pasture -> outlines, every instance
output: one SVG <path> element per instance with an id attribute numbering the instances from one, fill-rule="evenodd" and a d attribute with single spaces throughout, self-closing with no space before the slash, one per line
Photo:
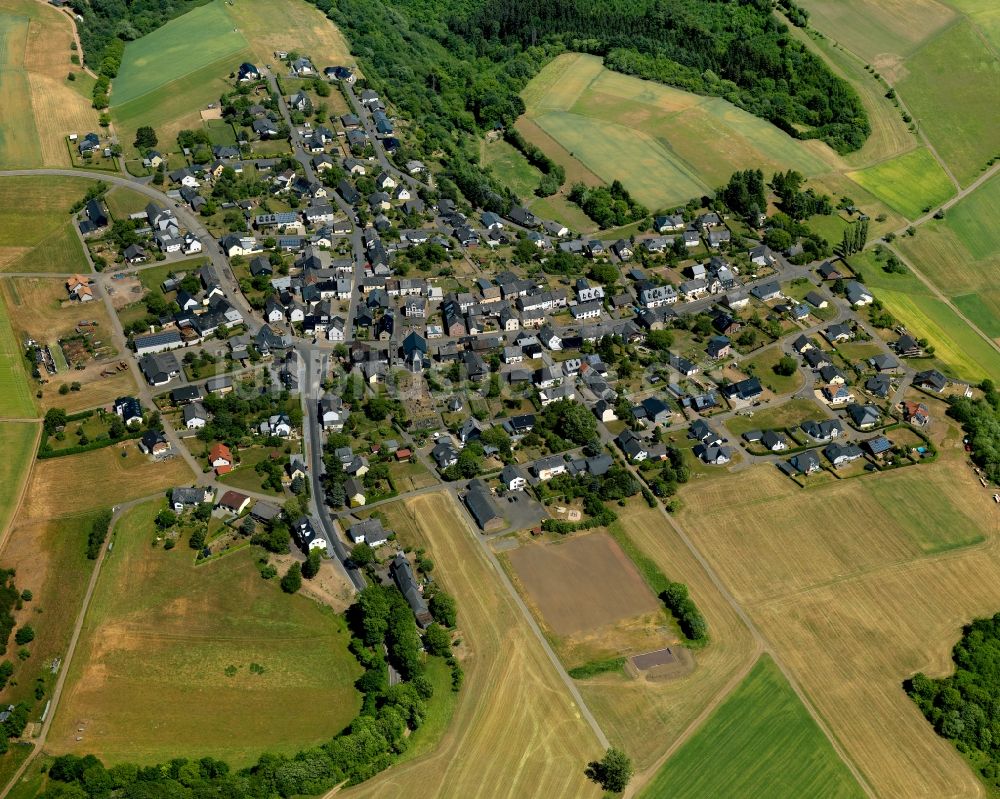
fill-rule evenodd
<path id="1" fill-rule="evenodd" d="M 89 271 L 82 245 L 73 228 L 68 212 L 72 205 L 84 195 L 91 183 L 77 178 L 40 176 L 36 177 L 0 177 L 0 272 L 51 272 L 57 274 L 68 274 Z"/>
<path id="2" fill-rule="evenodd" d="M 482 147 L 482 163 L 493 171 L 500 180 L 524 200 L 532 198 L 541 178 L 541 172 L 530 164 L 524 156 L 510 144 L 501 139 L 494 142 L 484 143 Z"/>
<path id="3" fill-rule="evenodd" d="M 602 180 L 621 179 L 639 200 L 653 208 L 681 203 L 726 181 L 732 171 L 752 165 L 768 170 L 794 168 L 810 176 L 824 173 L 840 162 L 833 152 L 819 142 L 798 142 L 768 123 L 718 98 L 708 98 L 606 70 L 598 57 L 567 53 L 547 64 L 522 92 L 527 106 L 526 120 L 539 128 Z"/>
<path id="4" fill-rule="evenodd" d="M 640 795 L 652 799 L 669 796 L 678 798 L 767 796 L 774 799 L 819 796 L 834 798 L 863 797 L 864 793 L 819 727 L 809 714 L 770 657 L 763 655 L 743 681 L 666 763 Z"/>
<path id="5" fill-rule="evenodd" d="M 927 149 L 922 147 L 863 170 L 848 173 L 850 178 L 909 220 L 915 219 L 923 214 L 926 208 L 933 208 L 954 195 L 955 189 L 945 172 Z"/>
<path id="6" fill-rule="evenodd" d="M 97 128 L 97 112 L 90 107 L 89 99 L 75 90 L 75 83 L 66 80 L 68 72 L 74 71 L 78 78 L 87 78 L 86 74 L 70 64 L 72 24 L 68 16 L 51 6 L 27 0 L 0 0 L 0 106 L 5 110 L 0 119 L 0 168 L 71 165 L 65 137 L 71 133 L 83 134 Z"/>
<path id="7" fill-rule="evenodd" d="M 135 442 L 131 441 L 121 446 L 112 446 L 81 454 L 39 461 L 32 472 L 22 509 L 23 515 L 29 518 L 47 518 L 67 508 L 80 512 L 123 502 L 162 491 L 172 486 L 187 484 L 192 479 L 192 475 L 184 460 L 178 457 L 155 463 L 140 452 Z"/>
<path id="8" fill-rule="evenodd" d="M 4 540 L 8 525 L 11 521 L 19 504 L 22 490 L 28 478 L 33 461 L 40 425 L 35 422 L 0 422 L 0 446 L 5 455 L 3 462 L 0 466 L 0 545 Z"/>
<path id="9" fill-rule="evenodd" d="M 361 697 L 352 684 L 362 671 L 347 647 L 350 637 L 342 616 L 304 597 L 284 595 L 275 582 L 261 580 L 249 548 L 202 566 L 195 566 L 189 549 L 183 545 L 170 552 L 154 546 L 153 518 L 164 503 L 156 499 L 129 510 L 115 528 L 113 552 L 107 557 L 87 617 L 63 697 L 47 743 L 50 752 L 93 752 L 107 762 L 162 762 L 173 756 L 221 758 L 242 767 L 265 751 L 291 753 L 329 739 L 355 717 Z M 254 662 L 264 668 L 261 674 L 249 670 Z"/>
<path id="10" fill-rule="evenodd" d="M 948 28 L 922 47 L 905 62 L 906 75 L 898 81 L 898 90 L 912 111 L 916 120 L 962 185 L 970 183 L 1000 150 L 1000 129 L 996 124 L 996 109 L 1000 104 L 1000 58 L 983 40 L 977 28 L 967 18 Z"/>
<path id="11" fill-rule="evenodd" d="M 510 797 L 599 796 L 599 790 L 587 782 L 582 767 L 601 750 L 589 727 L 585 724 L 522 614 L 478 544 L 463 512 L 446 492 L 440 492 L 382 506 L 389 527 L 396 530 L 405 546 L 424 546 L 436 564 L 435 577 L 457 600 L 459 625 L 468 657 L 463 657 L 465 680 L 450 724 L 436 748 L 397 766 L 350 790 L 351 797 L 405 797 L 415 799 L 447 795 L 481 799 L 496 796 L 498 784 Z"/>
<path id="12" fill-rule="evenodd" d="M 810 489 L 807 500 L 772 468 L 753 468 L 720 481 L 690 484 L 681 491 L 685 506 L 679 520 L 729 589 L 759 627 L 878 795 L 892 797 L 980 795 L 978 781 L 958 754 L 935 733 L 900 689 L 901 680 L 919 669 L 935 676 L 951 669 L 949 653 L 961 625 L 973 617 L 994 612 L 1000 603 L 1000 553 L 996 547 L 1000 529 L 989 491 L 981 487 L 967 465 L 958 427 L 940 417 L 941 406 L 935 403 L 931 435 L 941 452 L 937 462 L 879 475 L 830 483 Z"/>
<path id="13" fill-rule="evenodd" d="M 237 2 L 224 8 L 232 23 L 246 39 L 256 60 L 262 64 L 273 63 L 275 50 L 294 50 L 310 56 L 319 69 L 336 64 L 355 65 L 348 43 L 334 23 L 313 5 L 297 0 L 253 0 L 249 2 Z"/>
<path id="14" fill-rule="evenodd" d="M 116 108 L 176 81 L 191 73 L 227 58 L 234 61 L 229 71 L 235 70 L 239 64 L 236 54 L 247 48 L 247 42 L 243 35 L 234 28 L 221 0 L 195 8 L 172 20 L 160 28 L 127 44 L 119 74 L 113 83 L 112 104 Z"/>
<path id="15" fill-rule="evenodd" d="M 8 309 L 5 303 L 0 302 L 0 418 L 35 418 L 36 412 L 24 367 L 24 356 L 20 341 L 13 330 Z"/>

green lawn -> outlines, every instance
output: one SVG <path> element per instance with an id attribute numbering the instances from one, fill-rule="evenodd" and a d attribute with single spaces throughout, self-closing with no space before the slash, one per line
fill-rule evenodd
<path id="1" fill-rule="evenodd" d="M 486 166 L 490 167 L 499 179 L 523 199 L 531 198 L 541 179 L 541 172 L 527 161 L 524 155 L 507 142 L 503 140 L 483 144 L 483 161 Z"/>
<path id="2" fill-rule="evenodd" d="M 24 350 L 14 334 L 6 304 L 0 299 L 0 417 L 15 418 L 36 417 L 36 412 L 34 402 L 31 396 L 27 376 L 22 364 Z"/>
<path id="3" fill-rule="evenodd" d="M 360 706 L 360 695 L 352 685 L 362 670 L 347 648 L 350 636 L 342 616 L 304 596 L 286 596 L 274 581 L 260 579 L 249 547 L 199 567 L 183 540 L 172 552 L 153 546 L 155 515 L 165 504 L 157 499 L 130 510 L 119 523 L 89 611 L 63 699 L 47 742 L 52 751 L 94 752 L 107 762 L 162 762 L 174 756 L 223 758 L 237 767 L 248 764 L 265 751 L 288 753 L 329 740 L 354 718 Z M 76 731 L 81 718 L 87 719 L 87 732 L 78 743 Z M 253 662 L 263 667 L 263 674 L 249 671 Z"/>
<path id="4" fill-rule="evenodd" d="M 104 197 L 108 210 L 113 218 L 120 219 L 127 218 L 130 214 L 139 212 L 144 210 L 150 201 L 149 197 L 125 186 L 113 186 Z"/>
<path id="5" fill-rule="evenodd" d="M 257 447 L 246 450 L 242 450 L 238 453 L 242 463 L 230 472 L 220 477 L 219 481 L 234 488 L 269 494 L 276 496 L 284 496 L 284 492 L 276 492 L 269 489 L 265 489 L 262 485 L 265 476 L 256 472 L 254 467 L 259 463 L 267 459 L 274 450 L 267 448 Z"/>
<path id="6" fill-rule="evenodd" d="M 807 420 L 825 418 L 825 414 L 813 400 L 801 398 L 796 398 L 783 403 L 777 406 L 755 410 L 753 417 L 743 416 L 735 416 L 726 421 L 726 425 L 734 435 L 740 435 L 749 430 L 755 430 L 778 429 L 796 426 Z"/>
<path id="7" fill-rule="evenodd" d="M 127 44 L 118 77 L 113 82 L 112 103 L 118 107 L 225 57 L 236 54 L 248 46 L 245 37 L 234 29 L 232 21 L 225 11 L 222 0 L 216 1 L 194 9 L 172 20 L 159 29 Z M 234 60 L 231 70 L 235 70 L 241 62 Z"/>
<path id="8" fill-rule="evenodd" d="M 802 385 L 803 379 L 799 369 L 789 376 L 778 375 L 773 368 L 779 361 L 783 355 L 779 347 L 773 347 L 740 363 L 740 368 L 746 371 L 747 367 L 754 367 L 754 373 L 765 387 L 770 388 L 776 393 L 781 394 L 794 392 Z"/>
<path id="9" fill-rule="evenodd" d="M 937 206 L 955 193 L 954 188 L 944 171 L 926 148 L 921 148 L 860 171 L 849 173 L 852 179 L 908 219 L 914 219 L 922 215 L 925 208 Z"/>
<path id="10" fill-rule="evenodd" d="M 863 793 L 827 739 L 803 706 L 769 656 L 763 655 L 743 682 L 665 764 L 641 796 L 645 799 L 684 799 L 766 797 L 773 799 L 812 797 L 863 797 Z"/>

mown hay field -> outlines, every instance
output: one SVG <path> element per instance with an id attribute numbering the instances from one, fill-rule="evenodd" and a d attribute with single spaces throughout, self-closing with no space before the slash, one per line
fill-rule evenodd
<path id="1" fill-rule="evenodd" d="M 130 441 L 122 445 L 115 445 L 85 453 L 39 461 L 33 469 L 22 509 L 22 515 L 28 518 L 45 518 L 71 511 L 80 512 L 119 503 L 153 494 L 174 486 L 189 484 L 193 476 L 185 461 L 178 456 L 159 462 L 154 462 L 140 452 L 135 442 Z"/>
<path id="2" fill-rule="evenodd" d="M 482 550 L 461 509 L 450 495 L 442 491 L 381 507 L 389 527 L 396 530 L 405 545 L 425 547 L 436 566 L 434 575 L 458 603 L 458 624 L 467 654 L 463 661 L 465 679 L 450 725 L 435 750 L 402 764 L 344 793 L 350 797 L 446 797 L 491 798 L 501 795 L 513 797 L 598 797 L 601 792 L 582 775 L 585 764 L 599 754 L 601 748 L 507 590 Z"/>
<path id="3" fill-rule="evenodd" d="M 256 59 L 264 64 L 273 62 L 275 50 L 295 51 L 309 56 L 318 69 L 340 64 L 353 66 L 355 62 L 350 53 L 350 47 L 335 24 L 312 4 L 293 0 L 249 0 L 249 2 L 236 2 L 225 7 L 226 13 L 248 42 Z"/>
<path id="4" fill-rule="evenodd" d="M 249 548 L 198 567 L 184 541 L 171 552 L 152 545 L 157 533 L 152 520 L 165 503 L 157 499 L 128 510 L 115 528 L 113 549 L 106 558 L 46 748 L 53 752 L 95 753 L 106 762 L 163 762 L 174 756 L 221 758 L 241 767 L 268 750 L 289 754 L 330 739 L 355 717 L 362 699 L 353 684 L 362 670 L 348 650 L 350 636 L 343 617 L 307 597 L 285 595 L 274 581 L 262 581 Z M 251 663 L 264 668 L 251 671 Z"/>
<path id="5" fill-rule="evenodd" d="M 0 301 L 0 418 L 34 418 L 36 414 L 35 405 L 31 396 L 26 372 L 23 366 L 24 358 L 21 342 L 14 332 L 8 310 L 4 303 Z"/>
<path id="6" fill-rule="evenodd" d="M 680 522 L 773 647 L 877 795 L 890 797 L 981 796 L 981 786 L 960 756 L 933 731 L 902 691 L 901 681 L 917 670 L 939 675 L 950 668 L 949 653 L 963 623 L 976 616 L 993 613 L 1000 604 L 1000 553 L 997 549 L 998 522 L 989 491 L 981 487 L 965 461 L 959 428 L 938 417 L 943 406 L 932 402 L 937 420 L 931 434 L 942 454 L 936 463 L 799 490 L 771 468 L 756 467 L 718 481 L 685 487 Z"/>
<path id="7" fill-rule="evenodd" d="M 69 177 L 39 176 L 35 177 L 0 177 L 0 272 L 51 272 L 57 274 L 67 274 L 90 271 L 82 246 L 73 228 L 68 211 L 77 200 L 82 198 L 92 183 L 88 180 Z"/>
<path id="8" fill-rule="evenodd" d="M 774 799 L 820 796 L 836 799 L 859 798 L 865 795 L 845 764 L 800 701 L 771 658 L 764 654 L 734 692 L 728 696 L 691 738 L 682 745 L 640 795 L 649 799 L 664 797 L 688 798 L 765 796 Z"/>
<path id="9" fill-rule="evenodd" d="M 23 488 L 30 472 L 40 429 L 40 423 L 22 422 L 0 422 L 0 447 L 4 453 L 4 458 L 0 466 L 0 543 L 4 540 L 7 529 L 17 509 Z"/>

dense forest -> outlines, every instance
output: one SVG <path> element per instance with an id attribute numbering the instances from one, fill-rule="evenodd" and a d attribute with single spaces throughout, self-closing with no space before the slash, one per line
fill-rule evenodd
<path id="1" fill-rule="evenodd" d="M 820 138 L 842 153 L 859 148 L 871 130 L 858 95 L 789 34 L 787 27 L 773 14 L 770 0 L 556 0 L 544 3 L 510 0 L 312 0 L 342 27 L 365 69 L 412 118 L 429 121 L 428 140 L 452 143 L 449 131 L 510 124 L 525 108 L 518 92 L 547 60 L 566 49 L 601 54 L 610 68 L 706 94 L 721 96 L 800 138 Z"/>
<path id="2" fill-rule="evenodd" d="M 948 677 L 932 679 L 919 672 L 904 683 L 904 688 L 940 735 L 954 741 L 959 751 L 971 757 L 985 780 L 995 787 L 1000 787 L 1000 613 L 991 618 L 976 620 L 964 629 L 962 638 L 953 649 L 954 673 Z"/>
<path id="3" fill-rule="evenodd" d="M 983 471 L 986 477 L 995 484 L 1000 485 L 1000 394 L 992 380 L 984 380 L 979 387 L 984 393 L 983 398 L 974 400 L 963 397 L 950 398 L 949 415 L 958 420 L 967 434 L 972 454 L 972 459 Z"/>

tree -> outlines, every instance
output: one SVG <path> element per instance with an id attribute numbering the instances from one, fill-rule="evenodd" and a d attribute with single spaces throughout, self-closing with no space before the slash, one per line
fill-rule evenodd
<path id="1" fill-rule="evenodd" d="M 375 561 L 375 554 L 373 548 L 365 542 L 361 542 L 353 547 L 350 554 L 350 559 L 357 565 L 363 567 Z"/>
<path id="2" fill-rule="evenodd" d="M 33 641 L 35 637 L 35 633 L 33 629 L 30 625 L 25 625 L 17 630 L 15 637 L 15 642 L 19 645 L 24 645 Z"/>
<path id="3" fill-rule="evenodd" d="M 313 578 L 319 573 L 321 562 L 321 555 L 319 549 L 311 549 L 304 564 L 302 565 L 301 570 L 302 576 L 309 580 Z"/>
<path id="4" fill-rule="evenodd" d="M 443 591 L 438 590 L 431 597 L 429 601 L 428 606 L 430 612 L 435 621 L 446 627 L 454 627 L 456 623 L 457 610 L 455 599 Z"/>
<path id="5" fill-rule="evenodd" d="M 302 582 L 302 569 L 299 563 L 296 562 L 291 565 L 286 573 L 281 579 L 280 584 L 283 591 L 289 594 L 294 594 L 301 588 Z"/>
<path id="6" fill-rule="evenodd" d="M 158 143 L 158 138 L 153 128 L 149 126 L 140 126 L 136 132 L 136 137 L 133 145 L 139 150 L 144 152 L 151 149 L 155 148 Z"/>
<path id="7" fill-rule="evenodd" d="M 783 376 L 790 376 L 794 374 L 798 365 L 796 359 L 788 355 L 784 355 L 774 366 L 773 369 L 776 374 Z"/>
<path id="8" fill-rule="evenodd" d="M 430 654 L 436 656 L 445 657 L 449 655 L 451 647 L 451 636 L 445 628 L 436 623 L 428 626 L 424 634 L 424 641 L 425 647 Z"/>
<path id="9" fill-rule="evenodd" d="M 589 763 L 585 771 L 588 778 L 601 785 L 604 790 L 619 793 L 625 790 L 633 774 L 633 766 L 627 755 L 620 750 L 613 748 L 608 748 L 602 760 Z"/>
<path id="10" fill-rule="evenodd" d="M 177 522 L 177 517 L 175 513 L 167 508 L 163 508 L 157 515 L 155 519 L 155 523 L 162 531 L 171 527 Z"/>

